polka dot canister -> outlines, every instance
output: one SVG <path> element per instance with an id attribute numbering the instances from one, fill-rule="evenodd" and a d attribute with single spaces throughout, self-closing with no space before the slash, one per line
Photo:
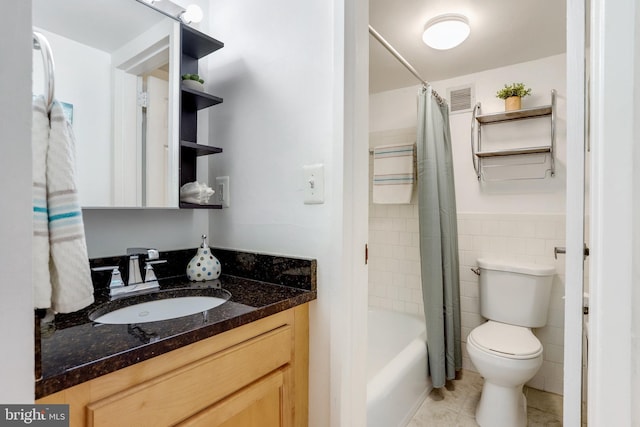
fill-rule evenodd
<path id="1" fill-rule="evenodd" d="M 210 249 L 206 243 L 206 235 L 202 235 L 202 243 L 196 254 L 187 265 L 186 274 L 190 281 L 204 281 L 218 279 L 221 273 L 221 265 L 217 258 L 212 254 Z"/>

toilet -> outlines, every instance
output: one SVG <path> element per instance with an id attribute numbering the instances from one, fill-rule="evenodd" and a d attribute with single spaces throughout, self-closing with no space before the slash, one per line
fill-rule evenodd
<path id="1" fill-rule="evenodd" d="M 476 422 L 482 427 L 523 427 L 527 425 L 526 399 L 522 391 L 524 384 L 536 375 L 543 362 L 543 346 L 530 329 L 544 326 L 547 321 L 547 315 L 555 267 L 484 259 L 477 259 L 480 275 L 480 313 L 487 321 L 470 332 L 467 338 L 467 350 L 473 364 L 484 379 L 484 383 L 480 400 L 476 409 Z"/>

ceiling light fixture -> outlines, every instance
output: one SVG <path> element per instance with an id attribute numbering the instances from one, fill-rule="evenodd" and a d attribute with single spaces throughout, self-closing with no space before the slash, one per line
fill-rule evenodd
<path id="1" fill-rule="evenodd" d="M 185 24 L 196 23 L 200 23 L 203 17 L 203 10 L 197 5 L 193 4 L 188 6 L 187 6 L 186 10 L 179 14 L 179 19 L 182 20 Z"/>
<path id="2" fill-rule="evenodd" d="M 445 14 L 434 17 L 426 23 L 424 32 L 422 38 L 425 44 L 437 50 L 446 50 L 457 46 L 463 42 L 470 35 L 470 27 L 467 19 L 464 15 L 458 14 Z"/>

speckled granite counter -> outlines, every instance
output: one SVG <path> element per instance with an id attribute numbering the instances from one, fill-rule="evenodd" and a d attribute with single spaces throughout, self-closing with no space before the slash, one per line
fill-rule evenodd
<path id="1" fill-rule="evenodd" d="M 89 315 L 109 301 L 108 288 L 96 286 L 95 304 L 75 313 L 57 315 L 52 323 L 42 323 L 36 347 L 37 364 L 42 377 L 36 381 L 36 399 L 47 395 L 237 327 L 316 299 L 316 261 L 213 249 L 223 266 L 223 274 L 219 280 L 201 283 L 190 282 L 182 275 L 170 276 L 184 269 L 187 260 L 195 253 L 195 249 L 188 250 L 161 253 L 161 257 L 170 260 L 164 270 L 157 269 L 158 277 L 171 277 L 160 281 L 160 291 L 125 298 L 136 298 L 134 303 L 161 298 L 169 292 L 174 296 L 191 295 L 218 295 L 220 287 L 232 293 L 229 301 L 208 311 L 169 320 L 123 325 L 99 324 L 89 320 Z M 123 265 L 127 261 L 125 257 L 92 260 L 92 266 L 107 265 Z M 95 284 L 106 284 L 103 272 L 93 276 Z M 253 271 L 259 280 L 247 276 Z"/>

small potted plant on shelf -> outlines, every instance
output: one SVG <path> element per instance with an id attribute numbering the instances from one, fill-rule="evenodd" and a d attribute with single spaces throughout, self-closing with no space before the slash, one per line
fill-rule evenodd
<path id="1" fill-rule="evenodd" d="M 503 88 L 497 91 L 496 96 L 497 97 L 505 100 L 505 110 L 508 111 L 517 110 L 521 109 L 521 98 L 528 95 L 531 95 L 532 90 L 529 88 L 527 89 L 523 83 L 514 83 L 510 85 L 505 84 Z"/>
<path id="2" fill-rule="evenodd" d="M 192 89 L 194 89 L 202 91 L 204 90 L 204 85 L 203 87 L 204 80 L 200 78 L 201 77 L 197 74 L 186 74 L 182 75 L 182 81 L 183 85 Z"/>

